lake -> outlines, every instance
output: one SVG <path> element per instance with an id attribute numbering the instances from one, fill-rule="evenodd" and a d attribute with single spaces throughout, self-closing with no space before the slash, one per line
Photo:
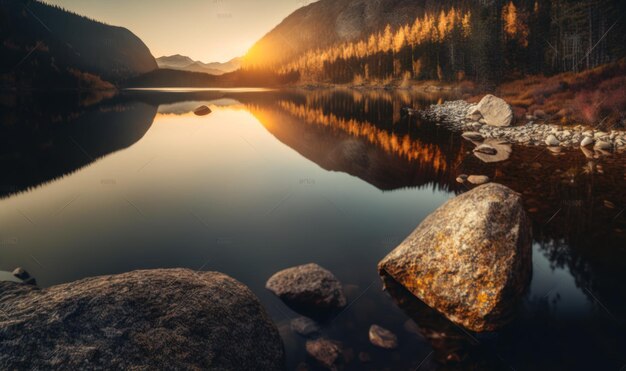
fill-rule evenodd
<path id="1" fill-rule="evenodd" d="M 177 267 L 224 272 L 251 287 L 280 329 L 286 348 L 288 369 L 318 369 L 303 349 L 305 340 L 290 330 L 289 321 L 299 316 L 263 287 L 272 274 L 287 267 L 314 262 L 332 271 L 342 281 L 350 305 L 322 327 L 324 336 L 343 342 L 348 369 L 589 369 L 620 369 L 626 365 L 626 159 L 623 155 L 587 156 L 577 149 L 554 152 L 542 147 L 514 146 L 510 160 L 486 164 L 472 154 L 473 144 L 444 128 L 401 113 L 402 106 L 420 108 L 453 96 L 387 91 L 317 90 L 212 90 L 180 89 L 124 91 L 114 96 L 40 94 L 0 95 L 0 168 L 0 270 L 9 271 L 21 265 L 44 287 L 92 276 L 140 269 Z M 383 291 L 376 263 L 395 247 L 430 213 L 449 199 L 469 189 L 454 180 L 461 174 L 485 174 L 521 193 L 533 225 L 533 274 L 531 283 L 512 323 L 496 333 L 474 334 L 452 325 L 408 296 L 399 301 Z M 397 350 L 381 350 L 368 343 L 369 325 L 378 324 L 397 333 L 400 345 Z M 194 116 L 193 110 L 204 103 L 214 112 L 207 116 Z M 372 361 L 362 364 L 358 354 L 366 353 Z"/>

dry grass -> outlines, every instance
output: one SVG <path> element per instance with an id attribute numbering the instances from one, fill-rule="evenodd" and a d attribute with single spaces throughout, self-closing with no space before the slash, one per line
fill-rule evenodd
<path id="1" fill-rule="evenodd" d="M 523 116 L 527 114 L 544 113 L 554 122 L 565 124 L 577 124 L 598 125 L 606 129 L 622 125 L 626 116 L 626 61 L 622 60 L 617 62 L 579 73 L 565 73 L 550 77 L 540 76 L 530 76 L 526 78 L 502 84 L 495 93 L 513 105 L 516 116 Z M 479 100 L 482 95 L 475 94 L 471 100 Z"/>

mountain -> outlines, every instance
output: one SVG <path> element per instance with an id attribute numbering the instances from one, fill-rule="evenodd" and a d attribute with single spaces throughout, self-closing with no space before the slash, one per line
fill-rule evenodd
<path id="1" fill-rule="evenodd" d="M 356 40 L 374 32 L 384 29 L 387 24 L 393 27 L 413 22 L 417 16 L 423 15 L 425 8 L 434 8 L 439 4 L 448 2 L 425 0 L 420 1 L 412 0 L 321 0 L 296 10 L 277 26 L 252 46 L 245 58 L 245 65 L 270 66 L 282 63 L 309 50 L 324 48 L 340 42 Z"/>
<path id="2" fill-rule="evenodd" d="M 90 85 L 106 85 L 105 80 L 113 83 L 157 69 L 156 61 L 145 44 L 135 35 L 125 28 L 108 25 L 38 1 L 0 0 L 0 50 L 2 57 L 0 61 L 0 84 L 16 87 L 72 87 Z"/>
<path id="3" fill-rule="evenodd" d="M 503 81 L 522 78 L 531 74 L 553 75 L 565 72 L 578 72 L 626 58 L 626 23 L 624 19 L 626 4 L 625 0 L 584 0 L 574 1 L 552 0 L 538 1 L 524 0 L 321 0 L 295 11 L 256 43 L 245 56 L 243 65 L 246 70 L 269 70 L 297 76 L 300 83 L 328 82 L 360 85 L 364 83 L 385 84 L 395 80 L 410 84 L 410 80 L 435 80 L 453 82 L 472 80 L 486 86 L 496 86 Z"/>
<path id="4" fill-rule="evenodd" d="M 241 64 L 241 57 L 234 58 L 227 62 L 223 63 L 218 62 L 206 63 L 195 61 L 189 57 L 178 54 L 170 56 L 164 56 L 156 59 L 159 68 L 166 69 L 182 70 L 183 71 L 207 73 L 214 75 L 223 75 L 221 74 L 232 72 L 240 68 Z"/>

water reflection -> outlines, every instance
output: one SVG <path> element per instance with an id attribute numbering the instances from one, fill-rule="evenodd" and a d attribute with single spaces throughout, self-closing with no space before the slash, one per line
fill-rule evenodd
<path id="1" fill-rule="evenodd" d="M 587 157 L 580 150 L 552 153 L 544 148 L 513 147 L 509 160 L 486 164 L 472 153 L 475 144 L 415 116 L 403 115 L 402 106 L 422 107 L 443 98 L 406 92 L 298 91 L 258 92 L 190 91 L 132 91 L 101 99 L 3 97 L 0 106 L 2 192 L 0 269 L 11 270 L 17 265 L 33 264 L 35 276 L 45 285 L 98 274 L 153 267 L 184 266 L 196 269 L 208 260 L 207 268 L 227 272 L 252 287 L 279 324 L 286 309 L 262 288 L 266 279 L 281 268 L 315 261 L 333 271 L 345 284 L 358 287 L 349 299 L 357 301 L 336 321 L 324 329 L 325 335 L 344 341 L 356 352 L 367 351 L 373 358 L 372 364 L 349 363 L 348 369 L 396 367 L 460 368 L 557 366 L 566 358 L 569 366 L 621 367 L 626 341 L 623 335 L 626 312 L 626 193 L 626 164 L 622 156 Z M 485 174 L 523 194 L 526 209 L 534 222 L 534 275 L 531 288 L 517 319 L 501 332 L 478 337 L 464 332 L 422 306 L 410 296 L 397 295 L 399 309 L 379 290 L 376 264 L 432 210 L 453 195 L 468 189 L 454 180 L 460 174 Z M 392 353 L 375 349 L 367 342 L 367 329 L 375 321 L 399 334 L 401 347 Z M 50 202 L 54 211 L 65 205 L 76 188 L 87 192 L 75 209 L 66 209 L 61 220 L 48 222 L 48 210 L 41 205 L 52 197 L 51 187 L 64 196 Z M 304 361 L 302 338 L 287 344 L 290 369 Z M 85 189 L 87 173 L 99 181 L 115 176 L 121 180 L 117 188 Z M 420 339 L 405 335 L 405 314 L 419 325 Z M 194 117 L 191 111 L 205 103 L 214 113 L 202 118 Z M 34 227 L 14 210 L 23 208 L 38 225 Z M 30 252 L 47 263 L 45 270 L 29 259 Z M 432 349 L 433 356 L 422 363 Z"/>

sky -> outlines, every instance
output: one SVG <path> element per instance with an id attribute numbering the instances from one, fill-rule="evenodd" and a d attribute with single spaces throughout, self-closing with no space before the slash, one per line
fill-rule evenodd
<path id="1" fill-rule="evenodd" d="M 243 55 L 254 43 L 296 9 L 314 1 L 309 0 L 138 0 L 44 0 L 48 3 L 60 6 L 79 14 L 110 24 L 128 28 L 144 41 L 156 58 L 165 55 L 181 54 L 203 62 L 224 62 L 234 57 Z"/>

